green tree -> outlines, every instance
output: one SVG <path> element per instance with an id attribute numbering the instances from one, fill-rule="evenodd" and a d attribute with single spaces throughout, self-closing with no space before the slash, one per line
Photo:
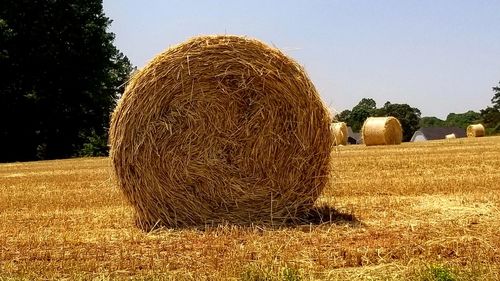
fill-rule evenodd
<path id="1" fill-rule="evenodd" d="M 349 120 L 348 118 L 347 123 L 351 126 L 354 131 L 360 131 L 363 124 L 366 119 L 371 116 L 375 116 L 376 112 L 377 112 L 376 103 L 373 99 L 369 98 L 363 98 L 357 105 L 353 107 L 349 115 Z"/>
<path id="2" fill-rule="evenodd" d="M 446 125 L 450 127 L 457 127 L 464 128 L 464 129 L 471 124 L 475 123 L 480 122 L 481 117 L 480 113 L 472 111 L 468 111 L 464 113 L 452 113 L 448 114 L 446 121 Z"/>
<path id="3" fill-rule="evenodd" d="M 419 125 L 420 125 L 421 128 L 432 127 L 445 127 L 446 125 L 446 121 L 433 116 L 431 117 L 422 117 Z"/>
<path id="4" fill-rule="evenodd" d="M 0 67 L 4 75 L 0 76 L 0 161 L 44 159 L 69 157 L 77 154 L 91 138 L 106 136 L 110 112 L 131 70 L 130 61 L 113 46 L 114 35 L 106 30 L 111 21 L 103 14 L 102 0 L 4 0 L 0 6 Z"/>
<path id="5" fill-rule="evenodd" d="M 350 110 L 345 110 L 336 116 L 339 121 L 345 122 L 352 127 L 353 131 L 360 131 L 364 122 L 368 117 L 377 116 L 392 116 L 398 118 L 401 123 L 403 130 L 403 140 L 406 141 L 410 140 L 414 132 L 420 128 L 421 113 L 418 108 L 414 108 L 406 104 L 391 104 L 390 102 L 386 102 L 382 108 L 377 109 L 375 100 L 369 98 L 363 98 L 359 103 Z"/>
<path id="6" fill-rule="evenodd" d="M 500 86 L 499 87 L 493 87 L 494 95 L 491 101 L 493 105 L 484 109 L 480 111 L 481 119 L 486 128 L 488 133 L 493 134 L 500 133 Z"/>
<path id="7" fill-rule="evenodd" d="M 345 123 L 350 124 L 350 119 L 351 111 L 349 110 L 343 110 L 343 111 L 336 115 L 336 120 L 342 122 L 347 122 Z"/>
<path id="8" fill-rule="evenodd" d="M 495 133 L 500 132 L 500 111 L 492 107 L 488 107 L 485 109 L 481 110 L 481 118 L 483 123 L 485 127 L 490 129 L 491 133 Z"/>
<path id="9" fill-rule="evenodd" d="M 420 123 L 421 113 L 419 109 L 411 107 L 407 104 L 391 104 L 390 102 L 386 102 L 383 107 L 378 110 L 377 113 L 378 116 L 391 116 L 395 117 L 400 121 L 403 131 L 403 141 L 409 141 L 416 130 L 420 129 Z"/>

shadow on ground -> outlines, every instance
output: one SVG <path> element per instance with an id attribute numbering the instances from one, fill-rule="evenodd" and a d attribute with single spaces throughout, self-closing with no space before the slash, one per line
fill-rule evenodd
<path id="1" fill-rule="evenodd" d="M 340 211 L 330 206 L 326 205 L 316 206 L 311 209 L 307 212 L 300 216 L 297 221 L 292 221 L 292 227 L 294 223 L 297 225 L 304 224 L 320 225 L 325 224 L 336 224 L 354 226 L 363 226 L 362 222 L 356 218 L 355 214 Z"/>
<path id="2" fill-rule="evenodd" d="M 213 222 L 202 225 L 198 225 L 171 227 L 163 227 L 159 221 L 158 223 L 145 225 L 136 220 L 136 226 L 146 232 L 151 233 L 160 233 L 165 230 L 180 229 L 188 229 L 206 231 L 221 229 L 232 228 L 236 227 L 243 229 L 245 228 L 263 230 L 274 230 L 286 228 L 292 229 L 295 228 L 312 227 L 310 226 L 340 225 L 353 227 L 357 227 L 365 225 L 353 215 L 355 214 L 340 211 L 328 205 L 323 205 L 319 206 L 315 206 L 307 211 L 294 217 L 288 218 L 281 220 L 276 219 L 272 222 L 256 222 L 245 224 L 238 224 L 227 222 Z"/>

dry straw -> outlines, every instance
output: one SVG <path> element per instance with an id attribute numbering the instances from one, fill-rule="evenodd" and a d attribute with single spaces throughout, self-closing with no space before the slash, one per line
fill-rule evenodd
<path id="1" fill-rule="evenodd" d="M 171 48 L 158 56 L 132 78 L 112 117 L 110 132 L 111 157 L 120 188 L 135 209 L 137 224 L 146 231 L 156 226 L 176 227 L 228 222 L 237 224 L 282 222 L 293 220 L 311 208 L 329 180 L 331 139 L 331 116 L 302 67 L 278 50 L 267 46 L 259 41 L 236 36 L 200 36 Z"/>
<path id="2" fill-rule="evenodd" d="M 334 140 L 334 145 L 346 145 L 347 143 L 348 137 L 348 133 L 347 126 L 345 122 L 337 122 L 332 124 L 332 132 Z"/>
<path id="3" fill-rule="evenodd" d="M 445 137 L 445 139 L 455 139 L 456 137 L 457 136 L 453 133 L 451 134 L 447 134 Z"/>
<path id="4" fill-rule="evenodd" d="M 481 124 L 472 124 L 467 127 L 467 136 L 470 137 L 481 137 L 485 136 L 485 129 L 483 125 Z"/>
<path id="5" fill-rule="evenodd" d="M 369 117 L 364 123 L 362 129 L 362 135 L 363 141 L 367 146 L 376 145 L 387 145 L 400 144 L 402 141 L 402 129 L 399 120 L 393 117 Z"/>

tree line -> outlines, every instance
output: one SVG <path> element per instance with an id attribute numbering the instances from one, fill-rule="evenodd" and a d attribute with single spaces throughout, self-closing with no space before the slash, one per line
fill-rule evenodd
<path id="1" fill-rule="evenodd" d="M 113 44 L 114 35 L 106 30 L 112 21 L 103 14 L 102 0 L 4 0 L 0 5 L 0 68 L 3 73 L 0 77 L 0 162 L 62 158 L 83 155 L 107 155 L 107 130 L 111 111 L 127 80 L 132 69 L 130 62 Z"/>
<path id="2" fill-rule="evenodd" d="M 365 120 L 369 117 L 393 116 L 399 120 L 403 129 L 403 141 L 408 141 L 411 137 L 414 131 L 418 130 L 421 117 L 421 111 L 417 108 L 412 107 L 407 104 L 393 104 L 388 101 L 381 108 L 377 108 L 376 103 L 372 98 L 363 98 L 359 103 L 350 110 L 344 110 L 337 115 L 337 120 L 345 122 L 355 131 L 360 131 Z"/>
<path id="3" fill-rule="evenodd" d="M 449 113 L 445 121 L 436 117 L 421 117 L 421 112 L 418 108 L 412 107 L 407 104 L 393 104 L 387 101 L 382 108 L 377 108 L 376 103 L 372 98 L 364 98 L 355 106 L 349 110 L 345 110 L 336 115 L 338 121 L 346 122 L 355 131 L 360 131 L 365 120 L 369 117 L 393 116 L 399 119 L 401 123 L 403 131 L 403 141 L 409 141 L 415 131 L 422 127 L 458 127 L 466 129 L 469 124 L 476 123 L 484 123 L 488 134 L 500 134 L 500 81 L 498 86 L 492 88 L 494 93 L 493 97 L 491 100 L 492 105 L 487 107 L 479 112 L 472 111 L 468 111 L 464 113 Z"/>

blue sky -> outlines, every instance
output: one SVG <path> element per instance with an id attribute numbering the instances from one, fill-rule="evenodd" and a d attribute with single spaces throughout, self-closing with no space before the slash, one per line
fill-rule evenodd
<path id="1" fill-rule="evenodd" d="M 500 1 L 483 1 L 479 0 L 461 1 L 391 1 L 319 1 L 315 0 L 291 1 L 160 1 L 104 0 L 104 10 L 107 16 L 113 20 L 110 30 L 116 34 L 115 44 L 139 68 L 168 47 L 196 35 L 209 34 L 236 34 L 256 38 L 279 48 L 303 65 L 326 103 L 332 108 L 338 111 L 351 108 L 364 97 L 373 97 L 380 107 L 387 101 L 394 103 L 407 103 L 422 110 L 422 116 L 436 116 L 444 119 L 449 112 L 461 113 L 470 110 L 478 110 L 490 105 L 493 94 L 491 87 L 496 86 L 500 80 Z"/>

